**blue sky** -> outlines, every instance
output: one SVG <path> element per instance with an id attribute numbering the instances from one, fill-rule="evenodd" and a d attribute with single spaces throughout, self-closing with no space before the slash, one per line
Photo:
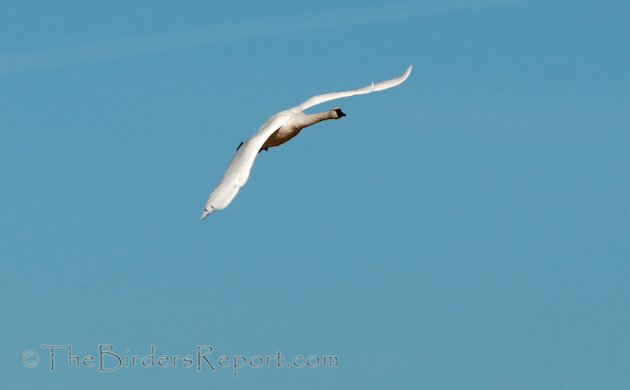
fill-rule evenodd
<path id="1" fill-rule="evenodd" d="M 244 388 L 311 389 L 329 388 L 526 389 L 621 389 L 630 387 L 630 236 L 630 109 L 629 5 L 622 1 L 392 1 L 258 2 L 39 2 L 3 1 L 0 5 L 0 216 L 0 305 L 3 321 L 0 387 L 27 389 Z M 354 88 L 398 75 L 411 63 L 415 68 L 407 82 L 395 89 L 321 105 L 321 111 L 338 104 L 348 117 L 309 128 L 291 142 L 259 156 L 247 184 L 228 208 L 199 222 L 205 200 L 221 176 L 239 142 L 248 138 L 269 116 L 317 94 Z M 195 355 L 197 345 L 212 345 L 210 358 L 283 354 L 289 362 L 297 355 L 338 356 L 338 368 L 243 367 L 235 379 L 229 369 L 123 367 L 107 374 L 94 367 L 68 367 L 67 350 L 58 350 L 56 370 L 52 371 L 44 344 L 71 345 L 76 356 L 98 355 L 98 344 L 110 344 L 119 355 L 148 355 L 153 344 L 157 355 Z M 41 356 L 37 368 L 24 367 L 35 360 L 29 349 Z"/>

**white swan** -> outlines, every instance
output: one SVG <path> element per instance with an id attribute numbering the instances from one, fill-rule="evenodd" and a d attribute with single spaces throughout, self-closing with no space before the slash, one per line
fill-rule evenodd
<path id="1" fill-rule="evenodd" d="M 319 104 L 336 99 L 385 90 L 399 85 L 407 79 L 413 67 L 409 67 L 401 76 L 364 87 L 359 89 L 341 92 L 335 92 L 312 97 L 299 105 L 276 114 L 266 121 L 251 138 L 240 144 L 232 160 L 228 166 L 215 190 L 210 194 L 201 217 L 202 221 L 213 212 L 223 209 L 229 205 L 238 192 L 240 188 L 246 184 L 255 158 L 260 151 L 283 144 L 298 134 L 303 128 L 326 119 L 339 119 L 345 115 L 340 109 L 336 107 L 327 112 L 307 115 L 303 111 Z"/>

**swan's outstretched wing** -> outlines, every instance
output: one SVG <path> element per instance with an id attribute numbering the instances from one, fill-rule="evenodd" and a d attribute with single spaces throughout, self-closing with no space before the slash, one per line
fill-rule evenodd
<path id="1" fill-rule="evenodd" d="M 288 117 L 283 111 L 271 118 L 249 139 L 240 146 L 236 152 L 232 160 L 225 171 L 223 176 L 216 188 L 210 195 L 207 202 L 201 217 L 202 220 L 215 211 L 221 210 L 229 205 L 238 192 L 240 188 L 246 184 L 255 159 L 265 141 L 279 128 L 284 124 Z"/>
<path id="2" fill-rule="evenodd" d="M 316 105 L 329 101 L 341 98 L 370 93 L 387 89 L 397 86 L 404 82 L 408 77 L 412 70 L 413 66 L 409 66 L 405 72 L 401 76 L 388 80 L 372 84 L 368 86 L 359 89 L 341 92 L 336 92 L 319 95 L 310 98 L 296 107 L 297 108 L 303 111 Z"/>

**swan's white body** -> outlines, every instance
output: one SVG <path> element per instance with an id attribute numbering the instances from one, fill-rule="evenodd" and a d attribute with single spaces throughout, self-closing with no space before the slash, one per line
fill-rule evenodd
<path id="1" fill-rule="evenodd" d="M 220 210 L 228 206 L 236 195 L 241 187 L 245 185 L 247 181 L 256 156 L 264 145 L 275 146 L 287 141 L 294 136 L 303 128 L 323 119 L 339 119 L 335 117 L 324 117 L 320 114 L 306 115 L 304 111 L 319 104 L 332 100 L 384 90 L 394 87 L 404 82 L 412 71 L 412 65 L 401 76 L 364 87 L 359 89 L 341 92 L 336 92 L 314 96 L 297 106 L 275 114 L 264 123 L 253 136 L 243 143 L 238 149 L 215 190 L 210 194 L 201 217 L 203 219 L 213 212 Z M 272 143 L 272 135 L 280 140 Z M 308 119 L 317 115 L 321 116 L 318 118 Z"/>

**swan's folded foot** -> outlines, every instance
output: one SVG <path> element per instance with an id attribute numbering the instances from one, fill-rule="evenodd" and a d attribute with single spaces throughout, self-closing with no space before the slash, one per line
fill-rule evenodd
<path id="1" fill-rule="evenodd" d="M 236 149 L 237 152 L 243 144 L 245 142 L 241 142 L 237 148 Z"/>
<path id="2" fill-rule="evenodd" d="M 266 148 L 261 148 L 258 153 L 262 152 L 263 151 L 267 152 L 268 151 L 268 147 Z"/>

